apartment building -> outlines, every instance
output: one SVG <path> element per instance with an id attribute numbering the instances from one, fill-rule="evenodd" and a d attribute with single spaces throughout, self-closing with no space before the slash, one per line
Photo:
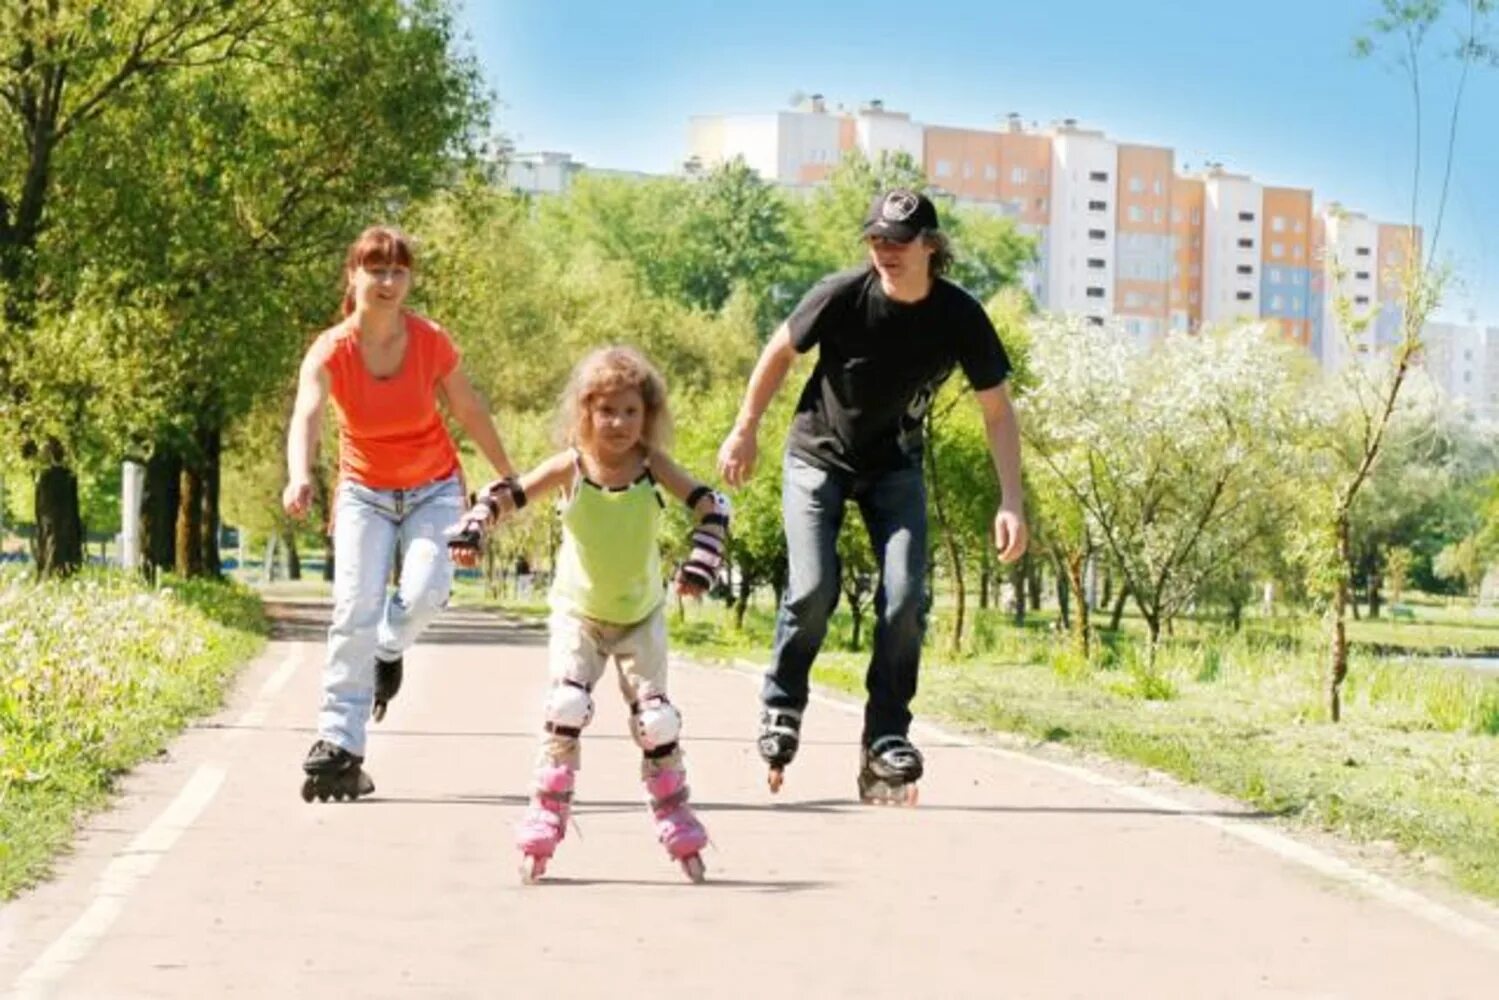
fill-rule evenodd
<path id="1" fill-rule="evenodd" d="M 1068 118 L 1042 130 L 1010 113 L 994 129 L 925 125 L 874 100 L 850 111 L 815 94 L 794 108 L 767 115 L 709 115 L 693 117 L 688 130 L 692 156 L 707 167 L 739 155 L 764 176 L 795 187 L 820 183 L 851 149 L 874 158 L 885 152 L 905 152 L 922 165 L 935 193 L 1008 217 L 1038 242 L 1038 258 L 1025 282 L 1042 308 L 1118 323 L 1143 338 L 1247 319 L 1270 320 L 1328 365 L 1399 342 L 1401 269 L 1413 260 L 1412 235 L 1405 227 L 1379 222 L 1334 203 L 1318 209 L 1311 189 L 1267 185 L 1213 163 L 1194 173 L 1179 168 L 1172 148 L 1118 141 Z M 1348 312 L 1360 319 L 1351 345 L 1339 324 Z"/>
<path id="2" fill-rule="evenodd" d="M 1467 406 L 1481 419 L 1499 423 L 1499 326 L 1484 326 L 1470 320 L 1465 323 L 1429 322 L 1423 332 L 1420 368 L 1426 372 L 1446 398 L 1460 402 Z"/>

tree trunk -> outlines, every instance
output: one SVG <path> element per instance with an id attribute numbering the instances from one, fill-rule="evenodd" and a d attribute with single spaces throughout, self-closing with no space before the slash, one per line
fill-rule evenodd
<path id="1" fill-rule="evenodd" d="M 1058 570 L 1056 584 L 1059 612 L 1064 628 L 1071 629 L 1070 599 L 1068 577 L 1064 562 L 1057 556 Z"/>
<path id="2" fill-rule="evenodd" d="M 1075 612 L 1072 617 L 1071 628 L 1074 644 L 1077 651 L 1086 656 L 1089 651 L 1089 611 L 1083 579 L 1086 559 L 1081 553 L 1068 553 L 1065 562 L 1070 592 L 1078 598 L 1075 602 Z"/>
<path id="3" fill-rule="evenodd" d="M 181 488 L 176 529 L 176 572 L 187 579 L 201 576 L 204 570 L 203 547 L 204 482 L 199 469 L 185 462 L 180 478 Z"/>
<path id="4" fill-rule="evenodd" d="M 1148 641 L 1147 662 L 1150 668 L 1154 668 L 1159 645 L 1162 626 L 1162 621 L 1158 612 L 1148 611 L 1142 608 L 1142 614 L 1145 619 L 1148 630 Z"/>
<path id="5" fill-rule="evenodd" d="M 1030 611 L 1035 612 L 1040 612 L 1044 586 L 1042 560 L 1036 560 L 1030 560 L 1030 574 L 1027 588 L 1030 602 Z"/>
<path id="6" fill-rule="evenodd" d="M 1117 633 L 1121 627 L 1123 613 L 1129 594 L 1128 587 L 1121 586 L 1119 592 L 1115 595 L 1110 620 L 1110 631 Z"/>
<path id="7" fill-rule="evenodd" d="M 1024 627 L 1027 606 L 1029 569 L 1029 562 L 1031 557 L 1027 552 L 1015 566 L 1011 573 L 1014 592 L 1014 601 L 1013 608 L 1014 624 L 1018 627 Z"/>
<path id="8" fill-rule="evenodd" d="M 1381 587 L 1382 583 L 1382 574 L 1375 572 L 1369 576 L 1369 619 L 1379 619 L 1382 605 Z"/>
<path id="9" fill-rule="evenodd" d="M 748 600 L 752 592 L 752 588 L 749 576 L 741 569 L 737 597 L 733 606 L 734 616 L 734 623 L 736 631 L 742 631 Z"/>
<path id="10" fill-rule="evenodd" d="M 301 563 L 294 530 L 289 526 L 284 529 L 282 536 L 282 541 L 286 550 L 287 568 L 287 579 L 293 581 L 301 580 Z"/>
<path id="11" fill-rule="evenodd" d="M 981 560 L 979 606 L 980 610 L 988 610 L 990 602 L 990 590 L 992 573 L 990 560 L 986 557 Z"/>
<path id="12" fill-rule="evenodd" d="M 1349 516 L 1346 510 L 1336 512 L 1332 528 L 1335 535 L 1338 558 L 1339 576 L 1334 586 L 1332 608 L 1333 631 L 1328 681 L 1328 703 L 1331 721 L 1337 724 L 1341 719 L 1341 686 L 1347 674 L 1348 656 L 1346 625 L 1346 614 L 1349 602 Z"/>
<path id="13" fill-rule="evenodd" d="M 203 464 L 201 470 L 202 492 L 202 521 L 201 528 L 202 574 L 216 580 L 223 577 L 219 549 L 221 523 L 220 518 L 222 436 L 220 429 L 203 430 L 200 441 L 203 451 Z"/>
<path id="14" fill-rule="evenodd" d="M 81 521 L 77 479 L 72 470 L 62 463 L 61 446 L 56 442 L 48 442 L 47 451 L 51 463 L 40 472 L 35 482 L 34 500 L 35 530 L 32 553 L 40 577 L 64 577 L 77 572 L 83 561 L 83 526 Z"/>
<path id="15" fill-rule="evenodd" d="M 157 445 L 146 464 L 142 513 L 142 536 L 145 541 L 145 562 L 148 579 L 155 581 L 160 570 L 173 570 L 176 563 L 176 525 L 180 500 L 181 462 L 176 452 L 163 445 Z"/>

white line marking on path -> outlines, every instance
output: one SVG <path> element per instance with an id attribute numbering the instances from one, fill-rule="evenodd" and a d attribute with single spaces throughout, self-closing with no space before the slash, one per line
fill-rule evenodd
<path id="1" fill-rule="evenodd" d="M 215 796 L 225 777 L 223 769 L 206 765 L 198 768 L 172 803 L 122 851 L 118 852 L 99 878 L 93 900 L 81 916 L 39 956 L 16 981 L 14 995 L 19 998 L 47 997 L 70 970 L 89 953 L 123 910 L 132 892 L 153 870 L 182 834 L 196 819 Z"/>
<path id="2" fill-rule="evenodd" d="M 1087 769 L 1014 750 L 991 746 L 927 723 L 916 722 L 911 727 L 943 743 L 1011 761 L 1047 769 L 1208 826 L 1324 876 L 1356 887 L 1374 898 L 1492 950 L 1499 951 L 1499 928 L 1468 916 L 1430 898 L 1262 824 L 1204 813 L 1198 808 L 1156 790 Z M 862 715 L 863 706 L 813 692 L 809 699 L 848 715 Z M 755 684 L 760 682 L 764 666 L 736 660 L 733 667 Z M 683 664 L 702 670 L 711 669 L 684 660 Z"/>
<path id="3" fill-rule="evenodd" d="M 143 831 L 113 857 L 96 882 L 92 901 L 79 918 L 65 931 L 16 979 L 9 995 L 19 1000 L 50 996 L 65 976 L 93 950 L 123 911 L 132 893 L 154 870 L 161 860 L 211 803 L 227 776 L 227 764 L 210 763 L 199 766 L 167 808 Z M 224 745 L 232 744 L 263 723 L 274 700 L 294 674 L 302 646 L 292 648 L 262 684 L 253 701 L 230 728 L 220 733 Z"/>

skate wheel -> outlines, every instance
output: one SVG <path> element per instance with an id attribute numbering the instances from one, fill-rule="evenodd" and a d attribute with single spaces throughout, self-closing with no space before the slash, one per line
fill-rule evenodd
<path id="1" fill-rule="evenodd" d="M 695 884 L 702 884 L 706 878 L 706 870 L 705 865 L 700 855 L 695 854 L 681 859 L 681 865 L 685 874 Z"/>
<path id="2" fill-rule="evenodd" d="M 523 884 L 535 884 L 540 881 L 546 871 L 547 859 L 532 855 L 525 855 L 522 860 L 520 867 L 520 876 Z"/>
<path id="3" fill-rule="evenodd" d="M 373 721 L 378 723 L 382 721 L 386 714 L 388 704 L 384 701 L 377 701 L 372 705 L 371 716 Z"/>
<path id="4" fill-rule="evenodd" d="M 907 806 L 913 807 L 917 805 L 919 796 L 918 786 L 912 782 L 905 787 L 904 792 L 903 804 Z"/>
<path id="5" fill-rule="evenodd" d="M 300 793 L 302 800 L 306 803 L 311 803 L 315 796 L 315 788 L 313 780 L 309 778 L 304 780 Z"/>
<path id="6" fill-rule="evenodd" d="M 768 775 L 768 787 L 771 793 L 778 793 L 782 786 L 784 778 L 784 771 L 780 768 L 771 768 Z"/>

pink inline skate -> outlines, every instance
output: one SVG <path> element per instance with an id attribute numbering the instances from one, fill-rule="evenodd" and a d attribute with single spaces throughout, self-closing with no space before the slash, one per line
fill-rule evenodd
<path id="1" fill-rule="evenodd" d="M 658 838 L 671 857 L 680 863 L 685 874 L 696 884 L 705 880 L 705 866 L 700 853 L 708 842 L 708 834 L 687 804 L 689 791 L 686 782 L 685 771 L 678 767 L 660 771 L 645 781 L 650 807 L 655 820 Z"/>
<path id="2" fill-rule="evenodd" d="M 520 871 L 522 881 L 533 884 L 544 875 L 548 863 L 565 834 L 569 818 L 574 782 L 574 771 L 564 763 L 540 767 L 536 775 L 537 783 L 530 803 L 516 830 L 516 843 L 523 854 Z"/>

